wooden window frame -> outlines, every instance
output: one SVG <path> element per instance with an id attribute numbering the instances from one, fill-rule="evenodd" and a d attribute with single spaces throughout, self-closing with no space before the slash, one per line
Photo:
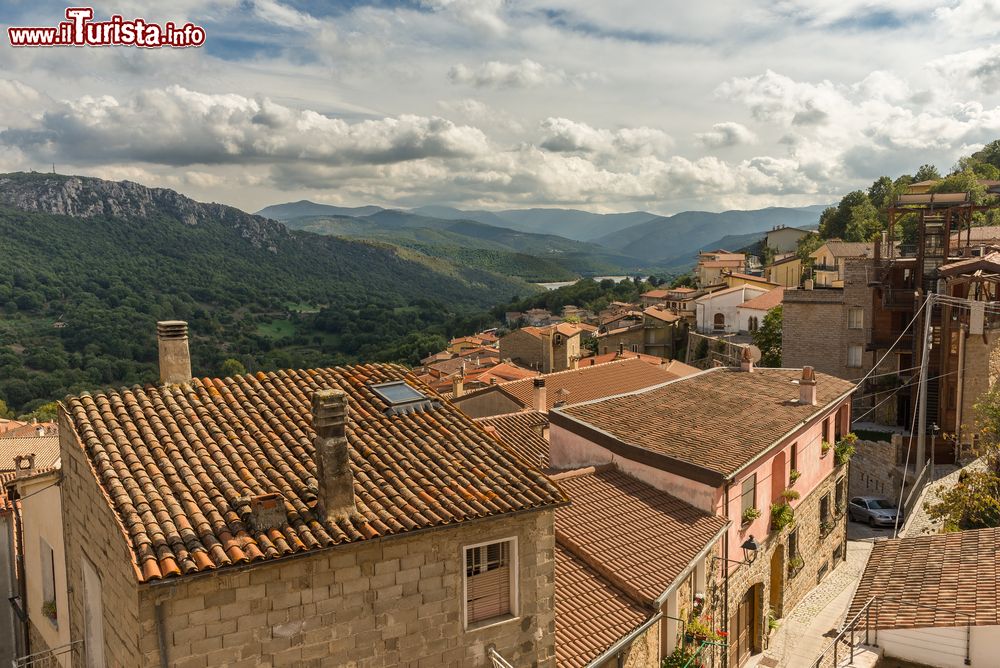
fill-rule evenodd
<path id="1" fill-rule="evenodd" d="M 748 508 L 752 507 L 756 508 L 757 477 L 755 472 L 741 481 L 741 503 L 740 516 L 741 518 Z M 745 498 L 747 495 L 747 491 L 745 488 L 747 482 L 752 482 L 752 486 L 750 490 L 751 502 L 750 506 L 745 506 Z"/>
<path id="2" fill-rule="evenodd" d="M 519 619 L 519 559 L 518 536 L 509 536 L 462 546 L 460 553 L 460 566 L 462 570 L 462 591 L 463 625 L 464 630 L 475 630 Z M 468 551 L 501 543 L 509 543 L 508 554 L 510 574 L 509 578 L 510 582 L 509 611 L 497 616 L 469 622 L 468 590 L 467 557 Z"/>

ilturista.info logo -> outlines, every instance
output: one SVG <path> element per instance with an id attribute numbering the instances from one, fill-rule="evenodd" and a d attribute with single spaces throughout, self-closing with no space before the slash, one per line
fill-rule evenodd
<path id="1" fill-rule="evenodd" d="M 190 22 L 181 25 L 170 21 L 160 24 L 141 18 L 127 19 L 115 14 L 105 21 L 94 21 L 93 7 L 70 7 L 65 10 L 66 21 L 59 22 L 56 26 L 42 27 L 9 27 L 7 31 L 11 46 L 18 47 L 97 46 L 130 46 L 146 48 L 181 48 L 202 46 L 207 38 L 205 29 Z"/>

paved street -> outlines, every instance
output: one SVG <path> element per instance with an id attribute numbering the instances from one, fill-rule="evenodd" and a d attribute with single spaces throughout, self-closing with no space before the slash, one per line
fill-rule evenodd
<path id="1" fill-rule="evenodd" d="M 780 626 L 771 637 L 769 646 L 757 665 L 766 665 L 796 667 L 809 667 L 832 640 L 832 633 L 841 623 L 871 552 L 873 539 L 868 537 L 848 540 L 847 560 L 830 573 L 823 582 L 800 602 L 793 611 L 780 621 Z M 873 531 L 866 526 L 858 524 L 858 532 Z M 889 534 L 887 530 L 874 530 Z M 855 524 L 850 522 L 849 530 Z"/>

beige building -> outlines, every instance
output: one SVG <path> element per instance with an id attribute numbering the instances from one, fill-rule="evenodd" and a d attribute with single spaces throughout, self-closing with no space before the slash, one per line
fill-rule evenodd
<path id="1" fill-rule="evenodd" d="M 802 271 L 803 271 L 801 259 L 793 253 L 783 257 L 776 259 L 772 264 L 765 268 L 765 275 L 766 279 L 781 286 L 791 288 L 799 287 L 802 280 Z"/>
<path id="2" fill-rule="evenodd" d="M 846 260 L 856 258 L 874 258 L 874 243 L 869 242 L 847 242 L 832 238 L 811 254 L 813 279 L 817 287 L 843 287 Z"/>
<path id="3" fill-rule="evenodd" d="M 765 238 L 765 245 L 770 248 L 774 249 L 777 253 L 792 252 L 797 249 L 799 241 L 805 237 L 816 233 L 811 231 L 782 225 L 772 228 L 767 234 Z"/>
<path id="4" fill-rule="evenodd" d="M 560 490 L 537 470 L 513 456 L 478 425 L 394 364 L 274 372 L 219 379 L 179 379 L 188 365 L 186 324 L 161 332 L 161 376 L 176 382 L 69 397 L 60 407 L 61 497 L 66 580 L 72 587 L 55 592 L 60 625 L 74 645 L 73 665 L 118 666 L 402 665 L 491 666 L 493 653 L 516 666 L 554 666 L 554 509 L 567 501 Z M 39 634 L 27 651 L 60 650 Z"/>
<path id="5" fill-rule="evenodd" d="M 573 368 L 581 357 L 581 339 L 586 330 L 580 325 L 568 323 L 561 323 L 544 327 L 522 327 L 500 338 L 499 345 L 501 360 L 510 360 L 522 366 L 548 373 Z"/>
<path id="6" fill-rule="evenodd" d="M 656 356 L 668 359 L 674 359 L 686 340 L 688 320 L 668 309 L 650 306 L 643 310 L 641 322 L 609 329 L 596 335 L 598 354 L 607 354 L 620 350 Z"/>
<path id="7" fill-rule="evenodd" d="M 696 281 L 699 287 L 704 287 L 723 284 L 722 275 L 727 272 L 742 272 L 746 270 L 746 256 L 741 253 L 733 253 L 723 250 L 704 251 L 699 254 L 695 272 Z"/>

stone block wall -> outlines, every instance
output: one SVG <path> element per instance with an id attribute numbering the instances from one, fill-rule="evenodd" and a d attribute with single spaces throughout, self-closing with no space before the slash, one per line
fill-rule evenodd
<path id="1" fill-rule="evenodd" d="M 644 347 L 644 333 L 642 327 L 614 334 L 604 335 L 598 338 L 598 354 L 616 353 L 620 344 L 624 344 L 625 351 L 632 351 L 632 346 L 635 345 L 638 352 L 645 352 Z"/>
<path id="2" fill-rule="evenodd" d="M 62 502 L 69 608 L 70 638 L 75 641 L 85 638 L 82 561 L 86 557 L 95 567 L 101 579 L 101 601 L 104 618 L 103 630 L 106 666 L 139 666 L 139 599 L 137 573 L 134 565 L 132 552 L 126 541 L 124 531 L 97 482 L 96 475 L 79 442 L 64 410 L 60 409 L 59 421 L 60 451 L 62 470 Z"/>
<path id="3" fill-rule="evenodd" d="M 542 348 L 542 341 L 538 338 L 519 329 L 501 338 L 499 342 L 500 355 L 502 360 L 510 359 L 517 363 L 530 368 L 540 369 L 543 363 Z"/>
<path id="4" fill-rule="evenodd" d="M 902 468 L 898 465 L 900 453 L 900 445 L 898 437 L 893 442 L 877 441 L 857 441 L 856 446 L 856 453 L 851 461 L 850 469 L 848 499 L 855 496 L 876 495 L 898 500 L 903 477 Z M 901 444 L 905 447 L 905 441 Z"/>
<path id="5" fill-rule="evenodd" d="M 161 663 L 156 620 L 156 605 L 161 604 L 168 661 L 175 668 L 348 665 L 356 668 L 394 666 L 462 667 L 489 666 L 485 651 L 491 644 L 515 666 L 554 667 L 554 540 L 552 511 L 540 511 L 352 545 L 347 545 L 296 558 L 169 581 L 141 589 L 141 660 L 131 665 L 155 667 Z M 514 537 L 518 539 L 519 614 L 516 618 L 478 628 L 464 629 L 464 546 Z"/>

